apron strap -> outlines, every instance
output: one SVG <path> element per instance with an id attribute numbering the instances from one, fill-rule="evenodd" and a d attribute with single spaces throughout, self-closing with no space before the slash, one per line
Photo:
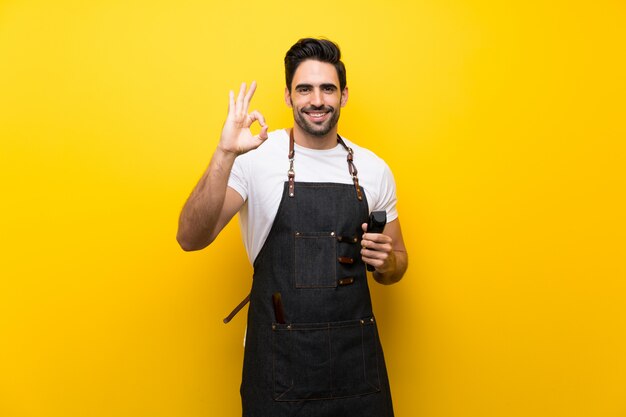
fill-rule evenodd
<path id="1" fill-rule="evenodd" d="M 346 145 L 343 139 L 337 133 L 337 140 L 339 144 L 341 144 L 348 153 L 347 157 L 347 161 L 350 175 L 351 175 L 354 183 L 357 195 L 357 198 L 360 202 L 362 199 L 362 194 L 361 190 L 359 186 L 358 175 L 358 171 L 356 167 L 353 162 L 353 155 L 354 153 L 352 149 Z"/>
<path id="2" fill-rule="evenodd" d="M 290 164 L 290 167 L 288 172 L 289 190 L 289 197 L 294 197 L 295 193 L 294 194 L 295 182 L 294 161 L 294 157 L 295 153 L 294 148 L 295 139 L 294 141 L 293 127 L 290 131 L 289 152 L 288 156 Z"/>
<path id="3" fill-rule="evenodd" d="M 248 294 L 233 310 L 227 317 L 223 319 L 224 324 L 226 324 L 230 322 L 239 312 L 250 300 L 250 294 Z"/>
<path id="4" fill-rule="evenodd" d="M 337 133 L 337 141 L 348 153 L 347 158 L 348 170 L 353 180 L 358 201 L 362 201 L 363 198 L 361 190 L 359 186 L 358 171 L 353 161 L 353 152 L 352 148 L 348 147 L 342 138 Z M 293 128 L 290 129 L 289 152 L 288 156 L 290 165 L 288 172 L 289 192 L 289 197 L 293 198 L 295 195 L 295 182 L 294 159 L 295 154 L 294 145 L 295 141 L 294 137 Z"/>

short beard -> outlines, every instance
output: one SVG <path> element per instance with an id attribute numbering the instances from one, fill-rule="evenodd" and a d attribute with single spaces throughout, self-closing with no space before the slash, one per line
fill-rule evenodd
<path id="1" fill-rule="evenodd" d="M 332 109 L 330 119 L 324 123 L 320 125 L 310 123 L 302 113 L 294 107 L 293 110 L 294 120 L 297 125 L 304 131 L 309 134 L 316 137 L 322 137 L 328 134 L 337 124 L 339 119 L 340 113 L 339 109 Z"/>

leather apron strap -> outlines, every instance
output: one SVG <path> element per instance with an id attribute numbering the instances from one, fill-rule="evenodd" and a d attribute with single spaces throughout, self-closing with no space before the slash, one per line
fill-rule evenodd
<path id="1" fill-rule="evenodd" d="M 337 142 L 348 152 L 347 159 L 348 169 L 354 183 L 357 195 L 357 199 L 361 201 L 363 197 L 359 186 L 358 175 L 358 171 L 353 161 L 353 152 L 352 148 L 348 147 L 342 138 L 337 133 Z M 294 138 L 293 127 L 290 131 L 289 153 L 288 156 L 290 164 L 290 167 L 288 171 L 289 189 L 289 197 L 293 198 L 295 195 L 295 182 L 294 159 L 295 153 L 294 146 L 295 140 Z"/>
<path id="2" fill-rule="evenodd" d="M 250 300 L 250 292 L 231 312 L 227 317 L 223 319 L 224 324 L 226 324 L 230 322 L 239 312 Z"/>

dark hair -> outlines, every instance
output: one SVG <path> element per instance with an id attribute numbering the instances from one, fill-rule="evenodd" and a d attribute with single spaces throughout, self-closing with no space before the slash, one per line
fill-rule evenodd
<path id="1" fill-rule="evenodd" d="M 304 38 L 297 41 L 289 50 L 286 54 L 284 59 L 286 82 L 287 87 L 291 92 L 291 84 L 295 73 L 298 67 L 302 62 L 310 59 L 333 64 L 337 72 L 340 84 L 341 92 L 346 86 L 346 70 L 344 64 L 341 60 L 341 53 L 338 45 L 331 41 L 326 39 Z"/>

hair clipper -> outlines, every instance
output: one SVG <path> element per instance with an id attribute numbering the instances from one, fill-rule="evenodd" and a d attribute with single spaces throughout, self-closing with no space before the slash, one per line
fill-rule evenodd
<path id="1" fill-rule="evenodd" d="M 367 226 L 367 233 L 382 233 L 386 224 L 387 218 L 386 211 L 373 211 L 370 215 L 369 220 Z M 376 268 L 368 264 L 367 263 L 366 267 L 368 271 L 374 271 Z"/>

